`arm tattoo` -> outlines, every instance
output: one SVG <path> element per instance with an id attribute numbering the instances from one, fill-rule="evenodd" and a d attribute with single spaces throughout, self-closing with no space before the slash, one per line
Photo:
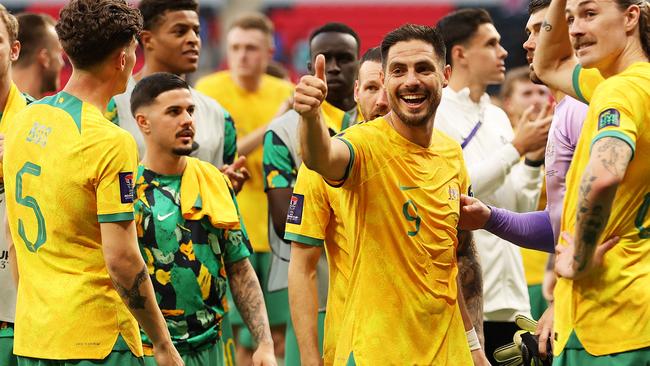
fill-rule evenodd
<path id="1" fill-rule="evenodd" d="M 604 230 L 610 215 L 611 205 L 615 195 L 616 187 L 611 187 L 605 192 L 594 193 L 592 187 L 594 183 L 599 177 L 594 174 L 593 164 L 599 164 L 610 174 L 622 180 L 633 152 L 627 143 L 617 138 L 602 138 L 595 144 L 589 164 L 585 170 L 580 186 L 578 207 L 576 215 L 576 225 L 577 229 L 574 259 L 577 263 L 579 272 L 586 269 L 592 259 L 595 249 Z"/>
<path id="2" fill-rule="evenodd" d="M 462 287 L 461 290 L 465 300 L 466 306 L 472 320 L 472 322 L 482 344 L 484 343 L 483 338 L 483 287 L 482 272 L 473 237 L 471 232 L 458 230 L 458 252 L 457 250 L 460 283 Z"/>
<path id="3" fill-rule="evenodd" d="M 550 32 L 552 29 L 553 28 L 552 25 L 545 20 L 542 23 L 541 27 L 547 32 Z"/>
<path id="4" fill-rule="evenodd" d="M 112 281 L 116 290 L 131 310 L 140 310 L 145 308 L 146 298 L 140 291 L 140 285 L 148 279 L 148 273 L 145 265 L 140 272 L 135 276 L 134 282 L 131 288 L 124 287 L 116 281 L 112 279 Z"/>
<path id="5" fill-rule="evenodd" d="M 226 268 L 231 287 L 232 296 L 242 317 L 254 338 L 257 343 L 270 343 L 272 340 L 267 313 L 261 288 L 258 280 L 252 267 L 247 259 L 245 259 L 226 265 Z"/>

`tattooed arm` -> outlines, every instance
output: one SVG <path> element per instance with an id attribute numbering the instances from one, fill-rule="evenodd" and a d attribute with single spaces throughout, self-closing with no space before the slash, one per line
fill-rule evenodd
<path id="1" fill-rule="evenodd" d="M 183 365 L 183 361 L 173 345 L 166 323 L 156 301 L 153 286 L 143 259 L 138 248 L 135 225 L 133 221 L 100 223 L 103 252 L 107 269 L 116 290 L 133 315 L 149 337 L 152 343 L 155 357 L 158 365 Z"/>
<path id="2" fill-rule="evenodd" d="M 469 231 L 458 230 L 458 241 L 459 241 L 457 253 L 459 272 L 458 276 L 460 288 L 460 293 L 463 295 L 465 306 L 472 323 L 476 331 L 482 346 L 484 346 L 483 323 L 483 284 L 481 267 L 473 239 L 472 233 Z"/>
<path id="3" fill-rule="evenodd" d="M 609 219 L 611 208 L 618 186 L 623 179 L 628 165 L 632 157 L 633 151 L 627 143 L 620 139 L 613 137 L 604 137 L 596 142 L 593 146 L 589 162 L 582 177 L 579 194 L 576 218 L 576 228 L 574 240 L 574 267 L 577 277 L 590 267 L 597 246 L 602 240 L 601 236 Z"/>
<path id="4" fill-rule="evenodd" d="M 574 69 L 577 64 L 570 41 L 568 27 L 565 16 L 566 0 L 552 0 L 540 29 L 533 61 L 534 70 L 537 76 L 548 86 L 553 89 L 557 89 L 576 98 L 576 93 L 573 88 L 572 80 L 572 76 Z"/>
<path id="5" fill-rule="evenodd" d="M 253 361 L 254 365 L 276 365 L 274 354 L 274 345 L 271 334 L 267 313 L 261 288 L 257 277 L 248 259 L 243 259 L 232 263 L 226 264 L 226 269 L 230 284 L 233 299 L 242 317 L 258 346 L 257 350 L 253 356 Z"/>

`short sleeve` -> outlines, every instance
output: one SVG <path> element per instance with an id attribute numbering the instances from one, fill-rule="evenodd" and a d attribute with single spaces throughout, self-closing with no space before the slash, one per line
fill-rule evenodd
<path id="1" fill-rule="evenodd" d="M 137 170 L 137 148 L 133 137 L 120 129 L 114 137 L 109 137 L 95 144 L 95 149 L 103 149 L 101 159 L 91 157 L 98 162 L 95 165 L 97 212 L 99 223 L 108 222 L 127 221 L 135 219 L 133 211 L 135 177 Z M 89 152 L 94 155 L 95 150 Z"/>
<path id="2" fill-rule="evenodd" d="M 269 130 L 264 134 L 263 151 L 263 159 L 264 187 L 265 191 L 277 188 L 290 188 L 295 184 L 297 174 L 296 169 L 296 165 L 289 149 L 285 142 L 273 131 Z"/>
<path id="3" fill-rule="evenodd" d="M 250 256 L 250 252 L 249 248 L 250 244 L 247 239 L 245 231 L 238 229 L 233 230 L 224 230 L 222 240 L 223 240 L 224 256 L 224 263 L 232 263 L 241 260 Z"/>
<path id="4" fill-rule="evenodd" d="M 300 167 L 295 187 L 290 201 L 289 206 L 285 230 L 285 240 L 292 241 L 307 245 L 316 246 L 323 246 L 327 227 L 329 222 L 331 213 L 327 191 L 327 187 L 321 176 L 314 171 L 310 170 L 303 165 Z"/>
<path id="5" fill-rule="evenodd" d="M 237 152 L 237 140 L 235 124 L 233 119 L 231 115 L 224 108 L 223 112 L 225 121 L 224 126 L 224 144 L 223 163 L 229 165 L 233 163 L 235 159 Z"/>
<path id="6" fill-rule="evenodd" d="M 590 103 L 593 95 L 596 88 L 604 79 L 598 70 L 594 68 L 589 69 L 585 69 L 579 64 L 577 64 L 574 69 L 572 81 L 574 90 L 579 100 L 585 103 Z"/>
<path id="7" fill-rule="evenodd" d="M 341 187 L 345 185 L 354 185 L 362 180 L 361 174 L 362 172 L 361 165 L 365 158 L 365 153 L 366 147 L 365 143 L 368 139 L 367 135 L 364 140 L 363 132 L 358 131 L 363 130 L 364 124 L 358 124 L 345 131 L 340 133 L 333 137 L 333 138 L 345 143 L 350 153 L 350 159 L 343 178 L 339 181 L 325 180 L 328 184 L 334 187 Z"/>
<path id="8" fill-rule="evenodd" d="M 592 101 L 592 108 L 594 113 L 590 114 L 591 121 L 587 121 L 587 125 L 592 127 L 592 132 L 594 131 L 593 126 L 595 126 L 595 132 L 592 136 L 591 141 L 592 146 L 599 140 L 605 137 L 613 137 L 622 140 L 628 144 L 634 153 L 638 134 L 645 117 L 644 115 L 645 111 L 643 104 L 637 101 L 643 101 L 642 97 L 632 95 L 638 90 L 633 86 L 628 84 L 622 79 L 618 79 L 611 78 L 603 86 L 604 90 L 599 91 L 597 98 Z"/>

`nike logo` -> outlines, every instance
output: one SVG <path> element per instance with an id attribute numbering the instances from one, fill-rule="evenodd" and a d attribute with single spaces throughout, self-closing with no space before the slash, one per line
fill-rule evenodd
<path id="1" fill-rule="evenodd" d="M 400 190 L 405 191 L 416 189 L 422 188 L 418 186 L 399 186 Z"/>
<path id="2" fill-rule="evenodd" d="M 158 213 L 157 218 L 159 221 L 163 221 L 175 213 L 173 212 L 171 212 L 167 214 L 162 216 L 159 214 Z"/>

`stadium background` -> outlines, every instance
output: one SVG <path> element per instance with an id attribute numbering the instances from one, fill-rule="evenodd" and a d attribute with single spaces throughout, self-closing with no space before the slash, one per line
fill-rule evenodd
<path id="1" fill-rule="evenodd" d="M 441 17 L 454 10 L 465 7 L 483 7 L 489 11 L 502 38 L 502 44 L 509 54 L 505 64 L 508 69 L 525 64 L 525 53 L 521 46 L 525 39 L 524 27 L 527 19 L 527 0 L 409 0 L 405 1 L 383 0 L 199 0 L 200 8 L 202 48 L 199 71 L 190 76 L 190 82 L 205 74 L 226 67 L 223 37 L 230 20 L 234 19 L 240 12 L 259 10 L 268 15 L 275 25 L 275 38 L 276 50 L 274 58 L 288 69 L 294 82 L 301 75 L 307 73 L 306 67 L 308 52 L 307 40 L 311 31 L 326 22 L 339 21 L 347 24 L 357 31 L 361 39 L 361 52 L 378 44 L 387 32 L 404 23 L 435 24 Z M 68 1 L 62 0 L 4 0 L 1 2 L 15 14 L 21 11 L 40 12 L 51 14 L 56 20 L 60 8 Z M 66 66 L 62 74 L 62 86 L 66 82 L 71 70 L 66 59 Z M 135 72 L 141 66 L 143 59 L 139 57 Z M 495 92 L 498 87 L 494 86 L 487 92 Z"/>

